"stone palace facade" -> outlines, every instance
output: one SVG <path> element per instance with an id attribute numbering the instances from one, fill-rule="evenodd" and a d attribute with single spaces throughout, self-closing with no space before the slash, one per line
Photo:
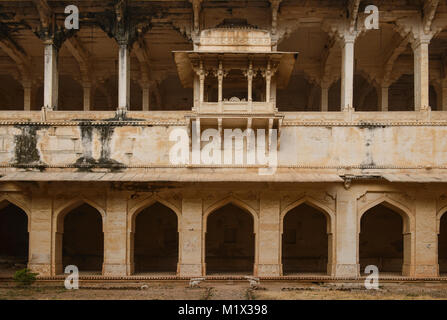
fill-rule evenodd
<path id="1" fill-rule="evenodd" d="M 436 278 L 447 272 L 447 150 L 447 3 L 437 0 L 244 0 L 139 1 L 135 0 L 5 0 L 0 2 L 0 259 L 24 263 L 44 277 L 63 275 L 66 265 L 76 265 L 83 275 L 177 277 L 254 275 L 259 277 L 308 276 L 356 278 L 364 274 L 366 265 L 376 265 L 383 277 Z M 230 143 L 231 160 L 206 163 L 192 159 L 194 144 L 204 147 L 203 135 L 211 128 L 222 138 L 227 130 L 264 132 L 265 152 L 277 153 L 273 171 L 270 164 L 248 163 L 248 135 L 240 145 Z M 179 129 L 187 133 L 188 161 L 172 162 L 172 133 Z M 79 29 L 65 27 L 69 4 L 79 9 Z M 224 149 L 224 143 L 215 137 L 217 149 Z M 235 161 L 237 152 L 242 152 L 242 162 Z M 367 25 L 374 17 L 378 25 Z M 224 151 L 214 159 L 222 160 Z"/>

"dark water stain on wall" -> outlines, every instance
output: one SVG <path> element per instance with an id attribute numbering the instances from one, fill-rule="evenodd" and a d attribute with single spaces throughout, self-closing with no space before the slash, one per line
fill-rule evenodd
<path id="1" fill-rule="evenodd" d="M 365 123 L 361 123 L 358 127 L 362 130 L 365 130 L 365 142 L 366 152 L 364 161 L 361 163 L 360 167 L 363 168 L 373 167 L 377 165 L 376 164 L 373 158 L 373 153 L 372 148 L 375 136 L 376 130 L 380 130 L 385 128 L 385 126 L 378 124 Z"/>
<path id="2" fill-rule="evenodd" d="M 101 152 L 99 162 L 106 161 L 110 158 L 111 149 L 110 151 L 110 144 L 114 131 L 115 128 L 111 126 L 102 126 L 96 129 L 100 132 Z"/>
<path id="3" fill-rule="evenodd" d="M 78 159 L 77 158 L 76 165 L 81 166 L 86 166 L 91 165 L 92 167 L 95 163 L 95 161 L 92 156 L 92 144 L 93 128 L 90 123 L 83 122 L 80 124 L 81 136 L 81 141 L 83 148 L 84 152 L 83 156 Z"/>
<path id="4" fill-rule="evenodd" d="M 42 166 L 43 162 L 41 161 L 39 152 L 37 148 L 37 132 L 40 128 L 37 126 L 25 126 L 17 126 L 15 127 L 21 130 L 21 134 L 14 136 L 15 148 L 15 157 L 14 162 L 16 166 L 27 166 L 31 165 Z"/>
<path id="5" fill-rule="evenodd" d="M 81 171 L 89 171 L 95 167 L 99 167 L 108 168 L 112 171 L 118 171 L 126 167 L 125 165 L 115 160 L 110 158 L 111 152 L 111 146 L 110 146 L 115 127 L 110 125 L 95 125 L 90 122 L 84 122 L 80 124 L 81 136 L 81 142 L 83 147 L 84 153 L 81 157 L 76 160 L 75 165 Z M 92 154 L 93 138 L 93 131 L 95 130 L 99 133 L 101 146 L 100 156 L 97 160 L 93 158 Z"/>

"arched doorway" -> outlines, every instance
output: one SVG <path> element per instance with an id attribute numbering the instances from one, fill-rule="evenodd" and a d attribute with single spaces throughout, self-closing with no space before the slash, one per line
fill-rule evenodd
<path id="1" fill-rule="evenodd" d="M 26 267 L 28 262 L 29 239 L 28 230 L 28 218 L 26 213 L 18 207 L 6 201 L 0 205 L 0 273 L 13 273 L 13 272 Z"/>
<path id="2" fill-rule="evenodd" d="M 255 259 L 255 242 L 254 223 L 252 215 L 248 212 L 232 204 L 228 204 L 211 213 L 207 218 L 206 226 L 205 245 L 205 261 L 207 274 L 253 274 Z"/>
<path id="3" fill-rule="evenodd" d="M 66 266 L 71 265 L 76 265 L 81 273 L 101 273 L 102 269 L 104 252 L 104 241 L 102 217 L 98 210 L 87 204 L 83 204 L 69 211 L 66 215 L 61 217 L 63 220 L 62 238 L 62 273 Z"/>
<path id="4" fill-rule="evenodd" d="M 177 215 L 174 211 L 160 203 L 157 202 L 137 213 L 135 220 L 135 232 L 133 235 L 133 255 L 134 271 L 137 273 L 171 273 L 176 274 L 177 271 L 179 246 L 178 221 Z"/>
<path id="5" fill-rule="evenodd" d="M 402 274 L 404 269 L 404 263 L 409 257 L 409 247 L 404 249 L 405 246 L 410 246 L 410 239 L 411 235 L 407 232 L 404 236 L 405 226 L 405 222 L 401 214 L 390 207 L 383 204 L 379 204 L 368 210 L 364 214 L 361 219 L 361 229 L 359 239 L 359 261 L 362 274 L 366 266 L 370 265 L 374 265 L 378 267 L 380 273 L 395 273 Z"/>
<path id="6" fill-rule="evenodd" d="M 444 213 L 441 218 L 439 223 L 438 248 L 438 255 L 439 273 L 445 275 L 447 272 L 447 214 Z"/>
<path id="7" fill-rule="evenodd" d="M 282 266 L 284 275 L 296 273 L 328 273 L 329 247 L 329 237 L 328 233 L 330 222 L 323 212 L 307 204 L 304 203 L 288 211 L 283 220 L 282 247 Z"/>

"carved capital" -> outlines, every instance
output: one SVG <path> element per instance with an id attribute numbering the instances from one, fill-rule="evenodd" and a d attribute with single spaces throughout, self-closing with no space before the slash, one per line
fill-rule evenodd
<path id="1" fill-rule="evenodd" d="M 279 8 L 280 4 L 283 1 L 281 0 L 270 0 L 271 5 L 272 17 L 272 34 L 276 34 L 277 30 L 277 24 Z"/>
<path id="2" fill-rule="evenodd" d="M 347 43 L 354 43 L 359 36 L 365 31 L 364 28 L 352 28 L 348 21 L 328 21 L 323 24 L 323 30 L 327 32 L 331 36 L 343 47 Z"/>
<path id="3" fill-rule="evenodd" d="M 201 4 L 203 0 L 190 0 L 188 1 L 192 4 L 193 12 L 194 28 L 194 32 L 197 34 L 195 35 L 199 34 L 200 30 L 200 20 Z"/>
<path id="4" fill-rule="evenodd" d="M 403 18 L 396 21 L 396 25 L 395 30 L 404 38 L 408 38 L 408 40 L 414 48 L 422 44 L 429 44 L 432 38 L 438 34 L 445 27 L 445 23 L 441 21 L 435 21 L 432 23 L 430 23 L 430 28 L 427 28 L 427 26 L 420 17 L 416 16 L 412 16 L 414 17 Z"/>
<path id="5" fill-rule="evenodd" d="M 97 24 L 108 34 L 108 36 L 115 39 L 119 45 L 126 45 L 131 47 L 135 41 L 149 30 L 152 23 L 145 18 L 135 17 L 131 15 L 128 7 L 127 0 L 119 0 L 115 6 L 113 12 L 109 11 L 96 15 Z"/>

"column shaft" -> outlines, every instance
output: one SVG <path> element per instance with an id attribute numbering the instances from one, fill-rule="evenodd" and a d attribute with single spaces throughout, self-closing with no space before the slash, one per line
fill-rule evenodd
<path id="1" fill-rule="evenodd" d="M 205 271 L 204 250 L 204 239 L 202 221 L 202 199 L 187 198 L 182 200 L 182 217 L 180 234 L 179 236 L 180 240 L 179 263 L 179 275 L 182 276 L 194 277 L 203 275 Z"/>
<path id="2" fill-rule="evenodd" d="M 381 99 L 380 104 L 381 102 L 381 111 L 385 112 L 388 111 L 389 107 L 389 87 L 381 87 L 381 91 L 380 93 Z"/>
<path id="3" fill-rule="evenodd" d="M 415 111 L 424 110 L 429 108 L 429 40 L 416 40 L 412 45 L 414 53 L 414 93 Z"/>
<path id="4" fill-rule="evenodd" d="M 50 43 L 51 44 L 45 44 L 44 53 L 44 107 L 51 110 L 56 110 L 58 105 L 58 49 L 54 44 Z"/>
<path id="5" fill-rule="evenodd" d="M 280 203 L 279 198 L 265 193 L 261 195 L 260 204 L 260 211 L 259 228 L 257 236 L 258 244 L 255 244 L 258 250 L 257 276 L 280 276 L 282 271 L 281 254 L 281 230 L 280 226 L 281 222 L 280 211 Z"/>
<path id="6" fill-rule="evenodd" d="M 50 197 L 42 195 L 34 195 L 31 204 L 31 212 L 29 234 L 29 257 L 28 268 L 42 276 L 49 276 L 55 273 L 54 262 L 52 265 L 52 200 Z"/>
<path id="7" fill-rule="evenodd" d="M 223 75 L 218 75 L 218 102 L 222 102 L 223 98 Z"/>
<path id="8" fill-rule="evenodd" d="M 120 44 L 119 48 L 118 75 L 119 79 L 118 84 L 118 109 L 128 110 L 130 106 L 130 52 L 129 48 L 127 44 Z"/>
<path id="9" fill-rule="evenodd" d="M 268 75 L 266 77 L 266 102 L 269 103 L 271 102 L 271 77 L 272 76 Z"/>
<path id="10" fill-rule="evenodd" d="M 107 217 L 104 222 L 103 228 L 104 234 L 104 252 L 103 275 L 112 276 L 122 276 L 129 275 L 131 271 L 131 267 L 127 261 L 129 261 L 130 250 L 127 249 L 128 238 L 127 219 L 127 200 L 125 194 L 118 192 L 110 192 L 107 197 L 107 202 L 106 207 Z"/>
<path id="11" fill-rule="evenodd" d="M 415 242 L 415 260 L 414 275 L 417 277 L 431 277 L 438 276 L 439 269 L 438 266 L 438 244 L 436 199 L 428 194 L 419 194 L 416 199 Z M 411 264 L 411 260 L 407 262 Z"/>
<path id="12" fill-rule="evenodd" d="M 358 235 L 360 230 L 357 230 L 357 212 L 356 197 L 354 193 L 347 190 L 339 190 L 337 194 L 336 219 L 335 260 L 332 266 L 332 274 L 339 277 L 355 277 L 359 275 L 358 244 Z"/>
<path id="13" fill-rule="evenodd" d="M 353 91 L 354 69 L 354 39 L 351 37 L 342 39 L 342 60 L 341 83 L 341 109 L 345 110 L 353 108 Z"/>
<path id="14" fill-rule="evenodd" d="M 91 85 L 92 84 L 84 84 L 83 89 L 83 107 L 84 111 L 90 111 L 92 108 L 92 103 L 93 97 L 92 95 L 93 91 Z"/>
<path id="15" fill-rule="evenodd" d="M 204 101 L 204 90 L 205 80 L 205 76 L 206 75 L 202 74 L 199 76 L 200 82 L 200 103 L 203 103 Z"/>
<path id="16" fill-rule="evenodd" d="M 252 100 L 252 87 L 253 77 L 254 76 L 250 75 L 248 77 L 248 101 L 251 102 Z"/>

